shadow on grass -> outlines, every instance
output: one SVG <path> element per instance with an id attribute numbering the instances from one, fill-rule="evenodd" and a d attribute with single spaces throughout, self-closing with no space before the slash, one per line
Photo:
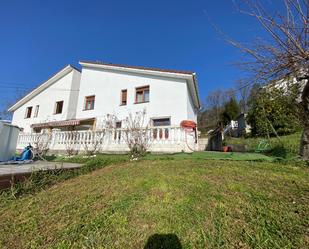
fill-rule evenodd
<path id="1" fill-rule="evenodd" d="M 144 245 L 144 249 L 181 249 L 182 247 L 182 246 L 178 237 L 174 234 L 154 234 L 149 237 L 145 246 Z"/>
<path id="2" fill-rule="evenodd" d="M 272 156 L 279 158 L 286 159 L 288 156 L 287 149 L 282 145 L 278 145 L 274 147 L 273 148 L 270 152 L 269 154 Z"/>

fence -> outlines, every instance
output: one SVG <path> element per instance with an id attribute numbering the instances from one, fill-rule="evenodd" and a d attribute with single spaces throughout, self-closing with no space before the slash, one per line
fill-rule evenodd
<path id="1" fill-rule="evenodd" d="M 101 152 L 112 153 L 123 153 L 129 150 L 125 139 L 125 129 L 105 129 L 107 130 L 93 131 L 54 131 L 50 133 L 20 133 L 18 138 L 17 149 L 22 149 L 29 144 L 35 144 L 39 141 L 44 143 L 45 142 L 50 151 L 64 151 L 72 150 L 82 152 L 88 149 L 96 149 Z M 192 149 L 197 149 L 197 145 L 195 141 L 194 133 L 188 132 L 180 127 L 157 127 L 155 128 L 149 128 L 144 132 L 149 141 L 149 151 L 154 152 L 162 152 L 171 153 L 184 151 L 189 153 Z"/>

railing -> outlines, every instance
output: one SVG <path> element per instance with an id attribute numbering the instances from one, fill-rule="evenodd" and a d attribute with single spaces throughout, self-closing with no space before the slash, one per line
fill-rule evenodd
<path id="1" fill-rule="evenodd" d="M 50 150 L 57 151 L 64 151 L 69 150 L 82 151 L 95 148 L 102 152 L 124 152 L 128 150 L 126 139 L 126 129 L 104 129 L 106 130 L 94 131 L 54 131 L 50 133 L 20 133 L 18 138 L 17 149 L 22 149 L 30 143 L 34 145 L 40 142 L 45 142 Z M 149 150 L 159 152 L 173 152 L 188 151 L 188 144 L 191 148 L 195 146 L 195 140 L 192 134 L 188 134 L 181 127 L 158 127 L 154 128 L 149 128 L 143 132 L 147 139 L 149 144 Z"/>
<path id="2" fill-rule="evenodd" d="M 238 121 L 231 120 L 229 124 L 225 127 L 223 133 L 224 135 L 229 132 L 231 132 L 237 129 L 238 127 Z"/>

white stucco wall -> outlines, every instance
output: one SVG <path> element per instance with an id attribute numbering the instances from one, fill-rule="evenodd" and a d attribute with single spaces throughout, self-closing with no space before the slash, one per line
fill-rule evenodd
<path id="1" fill-rule="evenodd" d="M 73 70 L 72 73 L 71 91 L 70 93 L 69 100 L 67 108 L 67 115 L 66 119 L 75 119 L 76 117 L 76 113 L 77 109 L 76 109 L 78 102 L 79 92 L 80 86 L 81 74 L 79 71 L 75 70 Z"/>
<path id="2" fill-rule="evenodd" d="M 74 69 L 72 69 L 61 78 L 52 83 L 48 88 L 31 98 L 25 103 L 14 111 L 13 116 L 12 123 L 24 129 L 24 132 L 31 132 L 31 124 L 73 119 L 92 118 L 97 118 L 97 127 L 102 124 L 102 120 L 108 114 L 112 114 L 118 117 L 119 121 L 125 119 L 129 113 L 134 113 L 145 109 L 147 113 L 146 122 L 150 122 L 151 118 L 170 118 L 172 126 L 178 126 L 182 120 L 197 120 L 197 113 L 192 100 L 186 79 L 181 77 L 178 78 L 166 76 L 145 74 L 142 72 L 124 72 L 116 70 L 95 68 L 86 66 L 82 68 L 82 73 Z M 135 97 L 136 87 L 149 86 L 150 90 L 149 99 L 149 103 L 143 103 L 135 104 Z M 85 96 L 95 95 L 95 105 L 94 110 L 84 110 Z M 55 110 L 55 105 L 57 101 L 64 101 L 63 110 L 61 114 L 54 114 Z M 121 99 L 121 90 L 127 89 L 127 105 L 124 106 L 120 105 Z M 32 106 L 31 118 L 25 118 L 26 108 Z M 36 105 L 39 105 L 39 112 L 37 117 L 34 117 Z M 65 70 L 70 70 L 67 66 Z"/>
<path id="3" fill-rule="evenodd" d="M 192 120 L 197 123 L 197 108 L 195 108 L 193 103 L 192 98 L 189 92 L 189 89 L 187 92 L 187 109 L 188 119 L 191 120 Z"/>
<path id="4" fill-rule="evenodd" d="M 37 123 L 71 119 L 75 118 L 76 112 L 76 105 L 78 97 L 80 80 L 80 74 L 77 70 L 73 70 L 58 80 L 50 86 L 24 104 L 16 110 L 14 111 L 12 119 L 12 124 L 16 125 L 24 129 L 25 132 L 31 132 L 30 125 Z M 58 101 L 64 101 L 62 114 L 54 114 L 55 104 Z M 31 118 L 25 118 L 26 108 L 32 106 L 32 111 Z M 36 105 L 39 105 L 39 109 L 38 116 L 34 117 Z"/>
<path id="5" fill-rule="evenodd" d="M 115 115 L 121 120 L 127 117 L 128 113 L 134 113 L 137 111 L 141 111 L 146 107 L 147 117 L 147 121 L 152 118 L 167 117 L 171 117 L 171 125 L 179 125 L 182 120 L 187 119 L 197 120 L 192 111 L 193 107 L 189 107 L 193 102 L 188 100 L 187 82 L 183 79 L 177 79 L 165 77 L 153 76 L 132 73 L 90 68 L 84 67 L 82 70 L 80 91 L 77 108 L 76 118 L 87 118 L 98 117 L 98 125 L 100 124 L 99 120 L 107 114 L 111 114 Z M 150 86 L 149 103 L 135 104 L 135 87 Z M 85 96 L 95 95 L 95 105 L 94 110 L 83 111 L 84 107 Z M 121 90 L 127 89 L 127 105 L 120 106 Z"/>

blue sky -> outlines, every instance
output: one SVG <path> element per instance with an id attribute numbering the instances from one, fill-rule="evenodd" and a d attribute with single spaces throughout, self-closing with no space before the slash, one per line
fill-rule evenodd
<path id="1" fill-rule="evenodd" d="M 231 0 L 164 1 L 160 0 L 152 1 L 84 1 L 77 0 L 71 1 L 60 0 L 46 1 L 11 1 L 0 1 L 0 108 L 19 94 L 38 85 L 67 64 L 78 66 L 78 60 L 99 60 L 113 63 L 174 69 L 192 70 L 197 73 L 200 91 L 200 97 L 203 102 L 208 91 L 233 87 L 237 79 L 241 77 L 241 72 L 231 65 L 240 59 L 239 51 L 226 43 L 212 26 L 209 19 L 228 35 L 240 41 L 247 42 L 262 32 L 253 19 L 237 12 Z"/>

